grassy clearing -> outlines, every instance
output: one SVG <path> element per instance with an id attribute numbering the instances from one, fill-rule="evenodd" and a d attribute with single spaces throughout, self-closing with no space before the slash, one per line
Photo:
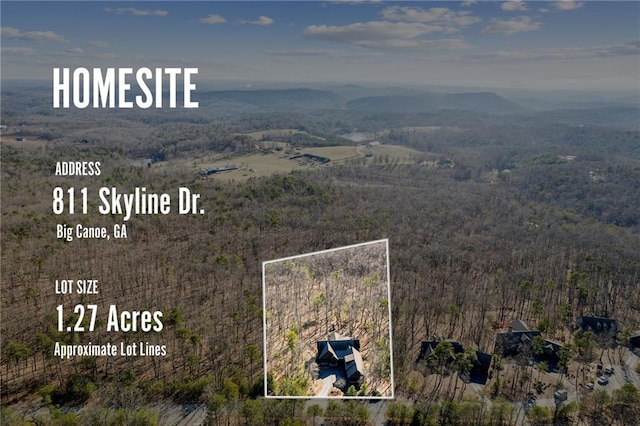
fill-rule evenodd
<path id="1" fill-rule="evenodd" d="M 306 153 L 320 156 L 328 158 L 333 162 L 355 157 L 360 157 L 365 154 L 361 152 L 356 147 L 352 146 L 333 146 L 331 147 L 307 148 L 300 150 L 300 153 Z"/>
<path id="2" fill-rule="evenodd" d="M 206 167 L 219 167 L 231 162 L 241 167 L 237 170 L 223 172 L 208 176 L 211 178 L 225 180 L 245 180 L 251 177 L 256 177 L 269 176 L 278 173 L 288 173 L 294 170 L 306 168 L 298 163 L 288 159 L 288 157 L 264 153 L 257 153 L 234 158 L 230 161 L 214 163 Z"/>
<path id="3" fill-rule="evenodd" d="M 208 176 L 209 179 L 230 180 L 242 181 L 254 177 L 270 176 L 277 173 L 285 174 L 295 170 L 315 170 L 341 164 L 349 164 L 349 161 L 360 159 L 367 160 L 363 165 L 382 159 L 386 162 L 402 164 L 408 164 L 415 163 L 416 156 L 425 154 L 418 151 L 398 145 L 382 145 L 371 148 L 348 146 L 339 146 L 296 149 L 294 154 L 288 154 L 283 150 L 266 150 L 245 155 L 232 157 L 219 154 L 202 154 L 190 159 L 183 159 L 155 165 L 153 167 L 174 168 L 181 168 L 196 173 L 200 170 L 224 166 L 231 163 L 236 164 L 240 169 L 222 172 Z M 290 158 L 302 154 L 311 154 L 331 159 L 329 163 L 323 164 L 304 158 Z M 372 154 L 372 158 L 365 158 L 368 153 Z"/>
<path id="4" fill-rule="evenodd" d="M 411 127 L 404 127 L 400 128 L 400 130 L 407 131 L 411 131 L 428 133 L 437 131 L 442 129 L 442 126 L 415 126 Z"/>

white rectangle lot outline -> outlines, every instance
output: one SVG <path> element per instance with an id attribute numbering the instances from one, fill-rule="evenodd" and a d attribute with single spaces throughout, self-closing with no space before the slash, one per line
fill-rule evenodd
<path id="1" fill-rule="evenodd" d="M 389 245 L 389 238 L 382 239 L 333 248 L 314 252 L 291 256 L 262 262 L 262 268 L 263 330 L 264 397 L 274 399 L 318 399 L 323 400 L 329 399 L 384 400 L 391 400 L 395 399 L 395 385 L 393 355 L 393 339 L 392 328 L 391 305 L 390 270 Z M 391 396 L 372 396 L 291 396 L 269 395 L 267 387 L 267 338 L 266 315 L 266 290 L 265 273 L 267 264 L 300 258 L 325 253 L 343 250 L 373 244 L 385 242 L 386 254 L 387 282 L 389 329 L 389 347 L 391 378 Z"/>

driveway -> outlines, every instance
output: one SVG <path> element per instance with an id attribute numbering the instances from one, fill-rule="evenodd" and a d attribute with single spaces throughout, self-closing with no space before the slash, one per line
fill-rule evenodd
<path id="1" fill-rule="evenodd" d="M 329 393 L 333 386 L 337 378 L 335 374 L 332 374 L 322 379 L 323 383 L 323 387 L 322 388 L 316 395 L 316 396 L 325 397 L 329 395 Z"/>

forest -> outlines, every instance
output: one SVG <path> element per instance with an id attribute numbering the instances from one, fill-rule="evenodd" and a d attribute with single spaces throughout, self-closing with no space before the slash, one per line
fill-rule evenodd
<path id="1" fill-rule="evenodd" d="M 379 241 L 339 249 L 268 262 L 264 266 L 265 325 L 267 364 L 266 375 L 272 377 L 273 390 L 267 389 L 268 394 L 293 396 L 306 395 L 316 395 L 319 389 L 309 389 L 312 384 L 320 386 L 317 380 L 328 376 L 332 373 L 336 374 L 336 383 L 340 378 L 342 397 L 352 387 L 350 396 L 391 396 L 392 379 L 391 375 L 389 305 L 389 282 L 387 278 L 387 254 L 385 241 Z M 353 337 L 357 340 L 357 351 L 363 359 L 362 371 L 357 372 L 365 377 L 349 385 L 339 368 L 319 365 L 317 342 L 334 340 L 327 337 L 335 334 L 337 340 Z M 337 364 L 340 359 L 330 359 Z"/>
<path id="2" fill-rule="evenodd" d="M 493 114 L 457 109 L 400 112 L 369 109 L 361 99 L 350 111 L 332 108 L 341 98 L 328 95 L 321 109 L 287 109 L 287 95 L 302 103 L 300 92 L 279 93 L 274 108 L 264 107 L 266 93 L 253 103 L 229 93 L 212 94 L 210 107 L 191 112 L 51 112 L 46 93 L 35 89 L 18 93 L 3 89 L 1 228 L 2 245 L 1 424 L 168 424 L 166 407 L 199 407 L 207 425 L 301 425 L 323 420 L 326 425 L 365 425 L 383 421 L 391 425 L 633 424 L 640 415 L 639 369 L 632 338 L 640 327 L 640 129 L 622 116 L 638 110 L 624 105 L 616 121 L 608 108 Z M 389 239 L 392 337 L 396 401 L 386 402 L 278 400 L 264 397 L 262 262 L 380 239 Z M 380 158 L 368 163 L 354 161 L 313 171 L 300 171 L 238 181 L 203 179 L 182 164 L 207 151 L 230 158 L 255 151 L 255 141 L 242 133 L 279 128 L 297 129 L 324 139 L 327 144 L 353 144 L 342 137 L 352 131 L 369 131 L 378 142 L 408 146 L 438 160 L 435 166 Z M 112 227 L 121 220 L 115 215 L 54 215 L 50 197 L 55 186 L 96 189 L 109 185 L 127 191 L 144 186 L 150 191 L 175 192 L 180 185 L 200 193 L 205 216 L 162 215 L 130 219 L 127 240 L 60 240 L 54 235 L 57 223 Z M 81 303 L 163 311 L 164 329 L 159 333 L 60 332 L 57 327 L 56 306 Z M 519 359 L 495 356 L 495 336 L 517 318 L 564 348 L 560 371 Z M 167 346 L 166 357 L 76 357 L 66 361 L 52 356 L 55 342 L 104 344 L 116 339 Z M 429 358 L 426 369 L 417 364 L 422 340 L 452 340 L 494 356 L 488 382 L 480 387 L 465 380 L 468 364 L 443 345 L 441 356 Z M 91 278 L 101 281 L 98 295 L 55 295 L 54 279 Z M 102 174 L 90 177 L 54 176 L 56 161 L 101 161 Z M 618 332 L 609 340 L 579 329 L 575 321 L 584 316 L 615 318 Z M 588 369 L 597 364 L 613 364 L 622 383 L 584 387 L 597 376 Z M 287 141 L 303 146 L 318 143 L 318 137 Z M 145 167 L 132 166 L 133 159 L 153 158 Z M 569 401 L 553 399 L 557 391 L 568 391 Z M 78 319 L 69 314 L 65 326 Z M 275 378 L 267 374 L 267 389 Z"/>

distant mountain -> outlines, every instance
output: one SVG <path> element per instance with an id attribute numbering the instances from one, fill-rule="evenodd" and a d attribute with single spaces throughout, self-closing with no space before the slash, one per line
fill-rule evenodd
<path id="1" fill-rule="evenodd" d="M 394 86 L 384 87 L 376 87 L 362 86 L 354 84 L 347 84 L 345 85 L 323 86 L 321 88 L 335 93 L 346 101 L 354 100 L 358 98 L 367 97 L 392 96 L 398 95 L 413 96 L 420 96 L 429 94 L 429 92 L 412 88 Z"/>
<path id="2" fill-rule="evenodd" d="M 512 113 L 524 111 L 524 108 L 518 104 L 496 94 L 492 92 L 479 92 L 475 93 L 467 93 L 447 94 L 441 95 L 447 108 L 460 109 L 467 110 L 490 113 Z"/>
<path id="3" fill-rule="evenodd" d="M 296 88 L 297 89 L 251 90 L 240 90 L 214 91 L 199 93 L 197 99 L 200 103 L 200 107 L 211 105 L 228 104 L 228 103 L 258 107 L 270 110 L 283 110 L 329 108 L 335 108 L 340 106 L 340 98 L 334 93 L 330 91 L 305 88 Z"/>
<path id="4" fill-rule="evenodd" d="M 526 120 L 537 120 L 541 119 L 547 122 L 562 123 L 572 125 L 589 126 L 619 127 L 623 128 L 640 129 L 640 106 L 615 105 L 611 106 L 575 109 L 560 109 L 549 111 L 538 112 L 522 116 Z"/>
<path id="5" fill-rule="evenodd" d="M 449 109 L 467 110 L 492 114 L 503 114 L 523 112 L 523 107 L 492 92 L 478 92 L 476 93 L 436 94 L 410 95 L 368 96 L 349 101 L 346 106 L 348 109 L 359 110 L 403 112 L 425 112 Z"/>

